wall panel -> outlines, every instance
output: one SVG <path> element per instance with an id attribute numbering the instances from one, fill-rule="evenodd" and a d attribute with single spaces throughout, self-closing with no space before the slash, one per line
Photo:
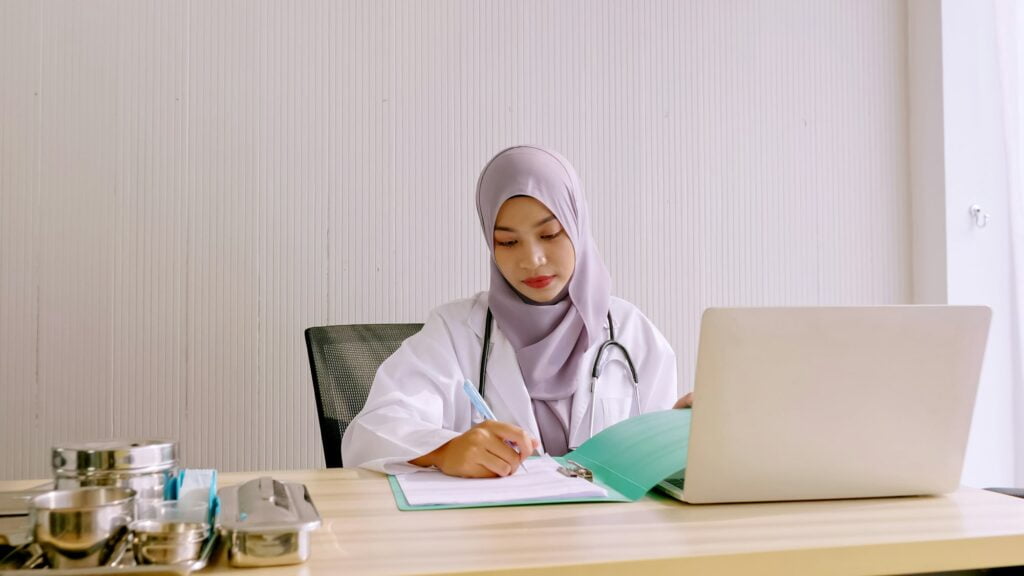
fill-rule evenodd
<path id="1" fill-rule="evenodd" d="M 491 154 L 513 143 L 536 143 L 557 148 L 575 163 L 584 184 L 599 245 L 613 275 L 616 293 L 639 304 L 677 349 L 683 391 L 691 386 L 700 313 L 711 305 L 900 303 L 911 301 L 907 158 L 906 3 L 875 0 L 476 2 L 230 0 L 216 3 L 167 0 L 82 2 L 11 0 L 0 4 L 0 388 L 3 394 L 0 434 L 25 440 L 0 447 L 0 479 L 47 475 L 46 447 L 67 437 L 170 436 L 181 442 L 185 465 L 232 469 L 318 467 L 323 461 L 301 330 L 327 323 L 422 321 L 433 306 L 486 288 L 489 268 L 472 198 L 478 172 Z"/>
<path id="2" fill-rule="evenodd" d="M 40 33 L 39 13 L 32 3 L 23 2 L 0 7 L 0 70 L 4 71 L 0 79 L 0 431 L 8 441 L 0 443 L 0 478 L 15 478 L 42 469 L 49 461 L 39 430 L 37 372 L 39 355 L 38 304 L 38 271 L 41 213 L 39 204 L 40 112 L 40 54 L 38 49 Z"/>

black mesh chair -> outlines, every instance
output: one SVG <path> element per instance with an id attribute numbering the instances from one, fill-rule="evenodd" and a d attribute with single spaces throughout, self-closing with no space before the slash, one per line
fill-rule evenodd
<path id="1" fill-rule="evenodd" d="M 393 353 L 405 339 L 419 331 L 423 324 L 357 324 L 316 327 L 305 329 L 305 338 L 309 357 L 325 460 L 328 468 L 342 467 L 341 442 L 345 429 L 362 408 L 368 396 L 370 388 L 379 365 Z"/>

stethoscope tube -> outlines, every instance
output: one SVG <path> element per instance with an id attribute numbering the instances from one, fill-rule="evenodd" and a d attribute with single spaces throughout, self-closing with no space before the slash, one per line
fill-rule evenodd
<path id="1" fill-rule="evenodd" d="M 607 317 L 608 323 L 609 338 L 602 343 L 595 357 L 591 374 L 591 399 L 589 429 L 589 434 L 593 437 L 594 422 L 596 410 L 596 391 L 597 383 L 604 368 L 601 362 L 607 350 L 613 348 L 618 348 L 624 356 L 629 369 L 632 380 L 634 404 L 637 408 L 638 414 L 642 413 L 639 394 L 639 385 L 638 374 L 628 349 L 616 340 L 612 317 L 609 310 Z M 486 381 L 486 369 L 489 358 L 493 318 L 492 311 L 488 308 L 486 318 L 479 378 L 479 395 L 484 396 Z"/>
<path id="2" fill-rule="evenodd" d="M 609 337 L 600 347 L 596 355 L 592 369 L 591 388 L 591 399 L 589 429 L 589 436 L 592 437 L 594 432 L 594 422 L 596 410 L 596 387 L 604 366 L 601 361 L 606 351 L 610 348 L 616 348 L 620 349 L 627 362 L 632 379 L 633 389 L 633 399 L 639 415 L 641 411 L 640 405 L 638 375 L 628 349 L 615 339 L 614 325 L 609 311 L 608 315 Z"/>
<path id="3" fill-rule="evenodd" d="M 492 330 L 493 318 L 490 308 L 488 308 L 486 316 L 485 327 L 479 378 L 479 391 L 481 398 L 485 398 L 486 368 L 489 358 L 491 334 Z"/>

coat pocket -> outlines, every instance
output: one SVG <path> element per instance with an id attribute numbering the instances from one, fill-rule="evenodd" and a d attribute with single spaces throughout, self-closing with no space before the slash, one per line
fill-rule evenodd
<path id="1" fill-rule="evenodd" d="M 630 411 L 632 407 L 632 397 L 605 397 L 599 399 L 600 409 L 598 413 L 599 419 L 597 429 L 602 430 L 626 419 L 630 416 Z"/>

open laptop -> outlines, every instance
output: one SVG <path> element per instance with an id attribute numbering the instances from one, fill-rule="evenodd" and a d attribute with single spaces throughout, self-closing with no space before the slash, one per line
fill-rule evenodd
<path id="1" fill-rule="evenodd" d="M 873 497 L 946 493 L 958 488 L 992 310 L 981 306 L 884 306 L 874 307 L 708 309 L 702 317 L 687 468 L 682 479 L 667 479 L 658 486 L 674 497 L 690 503 L 742 502 Z"/>

